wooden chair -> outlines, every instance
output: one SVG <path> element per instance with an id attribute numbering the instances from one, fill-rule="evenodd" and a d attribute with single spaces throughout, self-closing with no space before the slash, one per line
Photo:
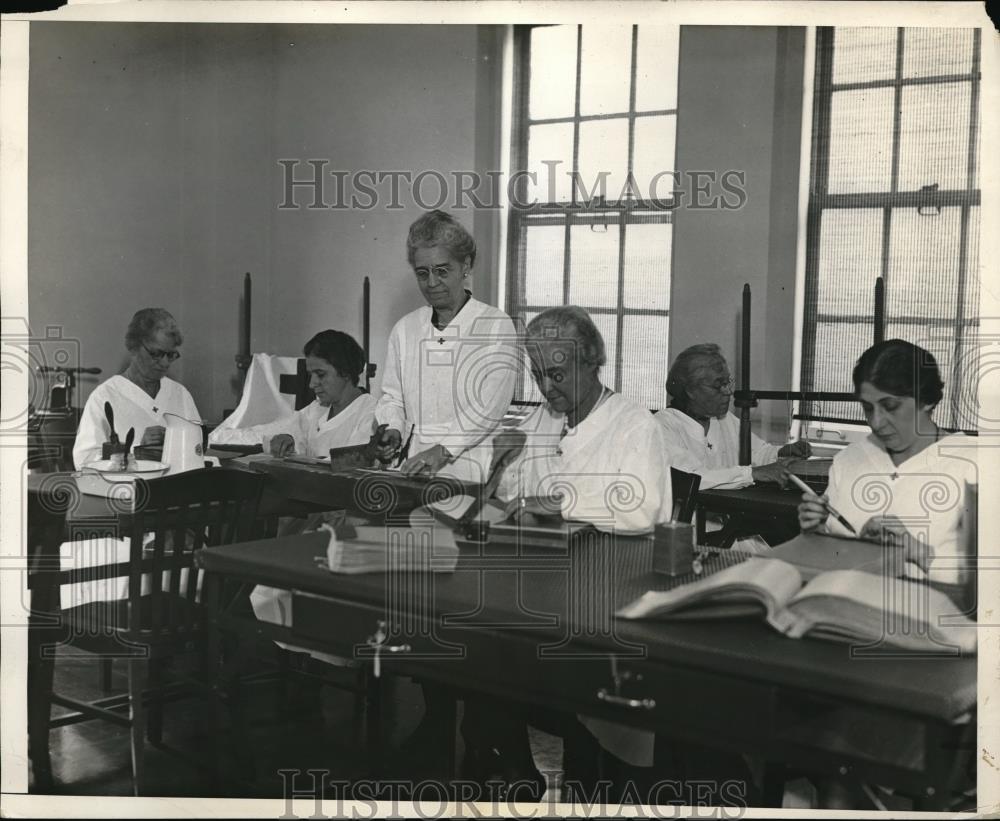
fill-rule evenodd
<path id="1" fill-rule="evenodd" d="M 160 741 L 163 703 L 182 694 L 183 690 L 165 681 L 165 662 L 189 650 L 202 647 L 204 612 L 198 598 L 198 571 L 193 566 L 194 554 L 203 547 L 246 540 L 252 529 L 265 476 L 228 470 L 206 469 L 135 483 L 136 512 L 127 515 L 130 540 L 128 561 L 71 570 L 59 570 L 59 552 L 64 533 L 62 517 L 46 501 L 29 497 L 29 535 L 33 569 L 28 584 L 33 596 L 29 649 L 29 746 L 37 786 L 43 789 L 52 782 L 47 736 L 52 728 L 91 719 L 101 719 L 130 728 L 134 794 L 142 791 L 144 746 L 147 735 L 154 744 Z M 95 654 L 128 659 L 128 693 L 89 702 L 68 698 L 52 690 L 56 648 L 70 646 Z M 63 610 L 60 605 L 60 584 L 127 578 L 127 599 L 91 602 Z M 53 704 L 76 711 L 52 720 L 50 713 Z"/>
<path id="2" fill-rule="evenodd" d="M 672 520 L 685 523 L 691 523 L 697 507 L 697 496 L 701 479 L 700 475 L 682 471 L 676 468 L 670 467 L 673 505 Z"/>

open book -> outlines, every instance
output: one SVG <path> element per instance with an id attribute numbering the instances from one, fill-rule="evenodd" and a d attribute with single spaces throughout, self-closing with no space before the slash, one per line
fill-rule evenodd
<path id="1" fill-rule="evenodd" d="M 770 558 L 753 558 L 695 582 L 666 591 L 649 591 L 617 612 L 618 617 L 630 619 L 669 618 L 717 618 L 762 615 L 773 628 L 794 639 L 804 636 L 859 643 L 881 642 L 915 652 L 956 648 L 964 654 L 975 654 L 977 626 L 944 593 L 922 583 L 856 570 L 828 570 L 804 584 L 800 570 L 788 562 Z"/>

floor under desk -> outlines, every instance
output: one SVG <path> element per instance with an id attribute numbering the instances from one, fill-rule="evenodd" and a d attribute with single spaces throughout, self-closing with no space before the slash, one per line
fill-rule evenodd
<path id="1" fill-rule="evenodd" d="M 348 781 L 364 777 L 354 737 L 354 696 L 332 687 L 324 687 L 320 695 L 301 691 L 292 698 L 288 714 L 278 714 L 276 683 L 256 685 L 248 690 L 248 705 L 253 715 L 249 735 L 256 751 L 257 778 L 250 789 L 229 792 L 225 798 L 281 798 L 284 792 L 280 769 L 329 770 L 332 779 Z M 91 797 L 132 795 L 127 730 L 97 721 L 55 728 L 50 735 L 51 754 L 58 794 Z M 201 777 L 190 757 L 205 747 L 205 706 L 196 699 L 169 704 L 165 710 L 163 747 L 147 746 L 149 794 L 172 797 L 195 797 L 203 795 Z M 390 742 L 399 743 L 416 727 L 423 712 L 422 689 L 408 678 L 395 678 L 389 708 L 392 719 L 387 729 Z M 90 699 L 100 695 L 98 669 L 93 658 L 62 660 L 57 666 L 56 685 L 68 695 Z M 536 765 L 546 777 L 550 791 L 542 800 L 554 802 L 562 774 L 562 740 L 530 728 L 531 746 Z M 784 808 L 808 808 L 815 805 L 815 792 L 811 782 L 801 778 L 785 785 Z M 115 692 L 125 691 L 126 681 L 123 663 L 115 662 L 111 684 Z M 908 800 L 882 796 L 891 808 L 910 809 Z"/>

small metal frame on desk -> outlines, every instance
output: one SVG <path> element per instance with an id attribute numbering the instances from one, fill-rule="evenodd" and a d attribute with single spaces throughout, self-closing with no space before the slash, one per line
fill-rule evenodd
<path id="1" fill-rule="evenodd" d="M 734 394 L 734 406 L 740 409 L 739 450 L 739 465 L 744 466 L 751 465 L 750 408 L 755 407 L 759 399 L 794 401 L 854 402 L 856 398 L 853 393 L 810 391 L 756 391 L 750 388 L 750 355 L 751 291 L 749 283 L 745 283 L 742 292 L 742 310 L 741 325 L 742 337 L 740 387 Z M 883 277 L 877 277 L 875 285 L 874 308 L 874 344 L 884 341 L 885 291 Z"/>

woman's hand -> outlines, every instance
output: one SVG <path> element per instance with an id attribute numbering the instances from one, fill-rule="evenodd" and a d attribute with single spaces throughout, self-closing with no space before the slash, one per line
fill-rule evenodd
<path id="1" fill-rule="evenodd" d="M 798 515 L 800 530 L 805 533 L 818 531 L 825 523 L 829 514 L 826 493 L 821 496 L 811 493 L 803 493 L 801 502 L 798 508 Z"/>
<path id="2" fill-rule="evenodd" d="M 888 543 L 900 546 L 910 534 L 899 518 L 891 514 L 872 516 L 864 525 L 859 534 L 859 538 L 877 543 Z"/>
<path id="3" fill-rule="evenodd" d="M 863 526 L 859 535 L 863 539 L 886 546 L 892 553 L 885 558 L 891 562 L 894 558 L 898 564 L 894 562 L 888 566 L 887 573 L 898 576 L 906 573 L 903 563 L 911 562 L 926 572 L 930 564 L 931 550 L 919 537 L 911 533 L 899 518 L 893 514 L 872 516 Z"/>
<path id="4" fill-rule="evenodd" d="M 276 435 L 270 439 L 269 448 L 270 454 L 275 457 L 284 457 L 295 453 L 295 445 L 294 438 L 289 434 L 282 433 Z"/>
<path id="5" fill-rule="evenodd" d="M 146 428 L 143 434 L 140 446 L 149 447 L 161 447 L 164 441 L 165 429 L 163 426 L 151 426 Z"/>
<path id="6" fill-rule="evenodd" d="M 787 444 L 780 448 L 778 452 L 778 457 L 808 458 L 812 453 L 812 449 L 810 443 L 804 440 L 797 440 L 797 441 Z"/>
<path id="7" fill-rule="evenodd" d="M 400 431 L 396 429 L 388 429 L 380 425 L 375 434 L 377 438 L 374 449 L 375 457 L 381 462 L 388 463 L 398 451 L 402 443 L 402 439 Z"/>
<path id="8" fill-rule="evenodd" d="M 788 481 L 789 471 L 787 465 L 780 461 L 765 465 L 752 467 L 752 476 L 755 483 L 771 483 L 776 484 L 783 488 L 787 485 Z"/>
<path id="9" fill-rule="evenodd" d="M 426 475 L 435 475 L 439 470 L 452 461 L 453 457 L 442 445 L 435 445 L 407 460 L 400 466 L 400 472 L 405 476 Z"/>
<path id="10" fill-rule="evenodd" d="M 498 464 L 502 462 L 508 464 L 520 454 L 526 444 L 526 436 L 522 430 L 513 429 L 502 432 L 494 437 L 492 444 L 493 452 L 491 461 L 490 472 L 492 473 Z"/>

